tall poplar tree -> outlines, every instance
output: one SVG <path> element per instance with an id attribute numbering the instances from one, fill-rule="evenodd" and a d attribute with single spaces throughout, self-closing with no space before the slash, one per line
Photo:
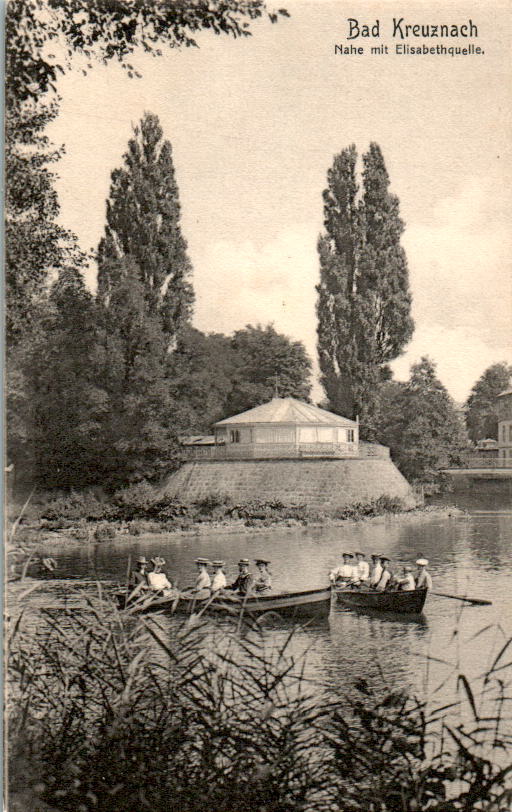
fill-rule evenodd
<path id="1" fill-rule="evenodd" d="M 320 282 L 317 288 L 318 344 L 321 379 L 332 410 L 350 417 L 361 416 L 363 437 L 375 437 L 375 420 L 381 383 L 389 377 L 388 363 L 398 356 L 412 335 L 413 323 L 410 316 L 411 298 L 409 290 L 407 261 L 400 240 L 404 227 L 399 215 L 399 199 L 389 192 L 389 178 L 379 145 L 372 143 L 367 153 L 363 155 L 362 194 L 358 195 L 356 171 L 357 154 L 354 144 L 336 156 L 327 176 L 328 186 L 324 193 L 324 232 L 319 238 Z"/>
<path id="2" fill-rule="evenodd" d="M 113 283 L 111 275 L 112 261 L 129 258 L 137 264 L 149 314 L 160 318 L 163 330 L 169 338 L 174 337 L 190 318 L 194 296 L 190 278 L 192 270 L 180 224 L 181 211 L 170 142 L 165 139 L 157 116 L 146 113 L 134 132 L 124 156 L 124 166 L 112 172 L 109 198 L 107 204 L 105 235 L 100 243 L 98 253 L 98 297 L 101 302 L 108 301 Z"/>
<path id="3" fill-rule="evenodd" d="M 169 383 L 166 376 L 168 357 L 168 338 L 164 333 L 159 313 L 150 313 L 140 269 L 131 257 L 111 261 L 109 266 L 110 292 L 107 300 L 97 302 L 101 335 L 102 357 L 98 377 L 107 396 L 107 411 L 104 424 L 103 447 L 100 462 L 104 482 L 112 486 L 142 479 L 152 479 L 173 469 L 178 455 L 175 405 L 169 391 Z"/>

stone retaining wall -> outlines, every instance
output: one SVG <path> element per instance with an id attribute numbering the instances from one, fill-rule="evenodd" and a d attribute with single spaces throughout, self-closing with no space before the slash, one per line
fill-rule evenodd
<path id="1" fill-rule="evenodd" d="M 194 461 L 186 463 L 170 477 L 162 490 L 162 495 L 176 496 L 184 501 L 197 501 L 213 493 L 228 496 L 237 504 L 253 500 L 278 500 L 287 505 L 305 504 L 312 509 L 330 513 L 357 502 L 367 502 L 383 496 L 400 497 L 409 508 L 417 504 L 412 489 L 390 459 L 369 459 L 267 460 Z"/>

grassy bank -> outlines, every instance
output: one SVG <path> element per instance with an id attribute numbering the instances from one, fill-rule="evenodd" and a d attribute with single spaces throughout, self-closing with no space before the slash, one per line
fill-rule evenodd
<path id="1" fill-rule="evenodd" d="M 101 542 L 121 537 L 163 533 L 167 534 L 227 532 L 254 532 L 275 526 L 296 528 L 302 526 L 335 525 L 348 521 L 365 521 L 379 517 L 428 515 L 434 509 L 426 508 L 406 511 L 400 499 L 385 496 L 371 502 L 361 502 L 344 507 L 333 513 L 327 514 L 314 510 L 303 504 L 286 505 L 277 501 L 256 501 L 236 504 L 225 495 L 214 493 L 198 502 L 187 503 L 167 497 L 158 499 L 153 488 L 145 483 L 116 493 L 109 498 L 99 498 L 91 493 L 76 493 L 56 498 L 35 497 L 22 516 L 14 538 L 15 543 L 25 547 L 56 538 L 74 539 L 81 542 Z M 455 508 L 444 508 L 442 512 L 452 514 L 458 512 Z M 12 511 L 12 516 L 19 516 L 19 507 Z"/>
<path id="2" fill-rule="evenodd" d="M 88 611 L 44 612 L 15 624 L 8 644 L 10 782 L 14 793 L 23 790 L 69 812 L 140 812 L 145 809 L 166 812 L 410 812 L 421 810 L 445 812 L 510 809 L 510 771 L 505 762 L 506 747 L 512 743 L 503 728 L 509 699 L 505 682 L 508 646 L 504 647 L 482 680 L 472 685 L 459 676 L 460 705 L 440 708 L 383 685 L 377 691 L 360 675 L 347 696 L 334 696 L 329 689 L 304 679 L 303 662 L 294 658 L 289 640 L 277 649 L 263 629 L 245 627 L 242 634 L 188 622 L 170 637 L 159 618 L 139 618 L 118 611 L 105 600 L 89 600 Z"/>

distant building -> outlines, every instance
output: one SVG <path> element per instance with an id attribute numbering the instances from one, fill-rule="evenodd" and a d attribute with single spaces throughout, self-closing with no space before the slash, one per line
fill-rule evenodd
<path id="1" fill-rule="evenodd" d="M 475 449 L 475 453 L 482 458 L 491 459 L 498 457 L 498 441 L 495 439 L 489 438 L 478 440 Z"/>
<path id="2" fill-rule="evenodd" d="M 345 455 L 356 456 L 359 439 L 357 422 L 322 409 L 291 397 L 285 398 L 274 398 L 269 402 L 232 417 L 217 422 L 214 427 L 216 442 L 235 446 L 250 445 L 266 447 L 270 456 L 278 456 L 281 451 L 294 450 L 314 454 L 324 451 L 334 452 Z"/>
<path id="3" fill-rule="evenodd" d="M 498 414 L 498 453 L 499 459 L 506 460 L 512 459 L 512 387 L 499 394 L 497 398 Z"/>
<path id="4" fill-rule="evenodd" d="M 185 443 L 190 459 L 245 459 L 323 457 L 359 457 L 359 422 L 329 412 L 313 405 L 291 397 L 283 398 L 274 398 L 269 402 L 217 422 L 214 427 L 214 448 L 211 447 L 211 439 L 195 442 L 186 437 Z M 364 456 L 388 456 L 388 448 L 375 445 L 371 452 L 365 448 Z"/>

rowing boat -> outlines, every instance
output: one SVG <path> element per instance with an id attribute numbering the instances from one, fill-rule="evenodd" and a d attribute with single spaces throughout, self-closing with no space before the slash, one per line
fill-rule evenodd
<path id="1" fill-rule="evenodd" d="M 135 610 L 144 612 L 155 611 L 169 611 L 189 614 L 203 612 L 201 611 L 227 614 L 232 613 L 237 615 L 242 611 L 252 615 L 260 615 L 267 612 L 279 613 L 288 617 L 297 617 L 312 616 L 329 613 L 331 602 L 331 586 L 319 589 L 297 592 L 283 592 L 271 594 L 242 596 L 226 593 L 214 597 L 198 599 L 192 596 L 177 595 L 173 597 L 140 598 L 134 602 L 128 601 Z M 127 592 L 121 592 L 116 595 L 119 607 L 124 608 L 127 602 Z"/>
<path id="2" fill-rule="evenodd" d="M 351 607 L 378 610 L 378 611 L 408 614 L 420 614 L 423 609 L 427 595 L 428 589 L 419 589 L 401 592 L 381 592 L 365 589 L 336 587 L 335 590 L 337 601 Z"/>

